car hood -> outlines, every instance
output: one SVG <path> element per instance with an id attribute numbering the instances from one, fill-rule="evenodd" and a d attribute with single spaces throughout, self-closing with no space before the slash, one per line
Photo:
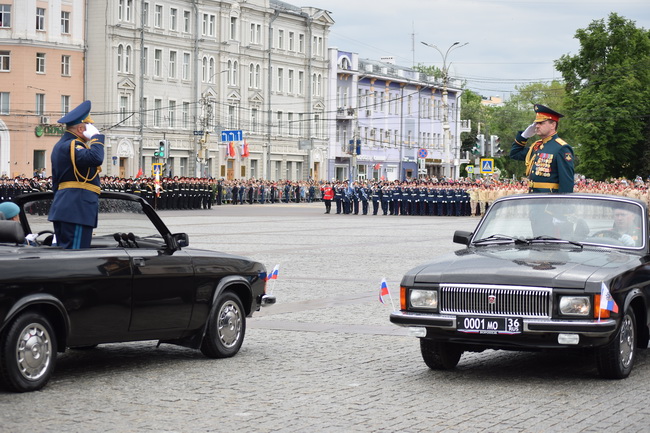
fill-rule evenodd
<path id="1" fill-rule="evenodd" d="M 488 284 L 503 285 L 518 285 L 563 288 L 600 288 L 600 281 L 607 281 L 615 275 L 639 265 L 642 259 L 638 254 L 628 253 L 613 249 L 591 248 L 580 249 L 573 246 L 487 246 L 464 249 L 413 269 L 405 277 L 404 284 L 415 283 Z"/>

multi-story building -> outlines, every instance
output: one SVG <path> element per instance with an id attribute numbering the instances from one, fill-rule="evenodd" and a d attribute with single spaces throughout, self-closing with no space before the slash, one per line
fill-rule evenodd
<path id="1" fill-rule="evenodd" d="M 154 163 L 164 163 L 165 174 L 177 176 L 208 176 L 230 178 L 305 179 L 309 177 L 320 178 L 326 155 L 325 119 L 328 65 L 326 50 L 328 29 L 334 23 L 327 12 L 312 8 L 300 8 L 275 0 L 220 1 L 208 0 L 94 0 L 88 4 L 88 32 L 86 93 L 93 102 L 94 120 L 107 130 L 106 175 L 134 176 L 141 167 L 147 175 Z M 156 156 L 162 141 L 169 143 L 169 153 L 163 158 Z M 248 157 L 243 153 L 244 145 L 248 150 Z"/>
<path id="2" fill-rule="evenodd" d="M 330 62 L 330 92 L 331 110 L 336 113 L 336 121 L 330 125 L 329 166 L 328 178 L 340 179 L 372 179 L 401 180 L 422 177 L 457 177 L 460 164 L 465 161 L 460 159 L 461 133 L 470 131 L 469 122 L 460 120 L 460 110 L 462 89 L 458 80 L 450 80 L 446 83 L 412 69 L 395 65 L 390 58 L 383 61 L 360 60 L 357 54 L 331 48 L 329 52 Z M 445 118 L 448 122 L 449 137 L 445 143 Z M 446 87 L 448 94 L 446 108 L 444 102 L 443 91 Z M 448 111 L 448 117 L 444 116 L 445 107 Z"/>
<path id="3" fill-rule="evenodd" d="M 49 173 L 50 151 L 63 132 L 56 120 L 83 101 L 85 9 L 86 0 L 0 0 L 0 176 L 31 176 L 35 173 Z"/>

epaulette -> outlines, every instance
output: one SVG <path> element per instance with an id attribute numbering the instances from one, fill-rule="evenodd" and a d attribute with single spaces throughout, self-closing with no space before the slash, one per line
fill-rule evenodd
<path id="1" fill-rule="evenodd" d="M 562 139 L 558 137 L 555 141 L 559 144 L 562 145 L 567 145 L 568 143 Z"/>
<path id="2" fill-rule="evenodd" d="M 71 143 L 75 146 L 75 149 L 86 149 L 85 143 L 82 142 L 77 139 L 73 139 Z"/>

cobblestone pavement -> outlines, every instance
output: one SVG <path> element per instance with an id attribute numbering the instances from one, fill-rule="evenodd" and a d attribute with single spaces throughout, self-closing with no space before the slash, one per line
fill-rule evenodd
<path id="1" fill-rule="evenodd" d="M 60 357 L 54 377 L 45 390 L 24 394 L 0 393 L 0 432 L 17 432 L 371 432 L 648 432 L 650 423 L 649 394 L 650 363 L 645 352 L 639 355 L 634 372 L 626 381 L 599 380 L 592 358 L 584 354 L 488 352 L 464 355 L 455 371 L 437 373 L 428 369 L 420 357 L 418 341 L 387 320 L 391 307 L 378 302 L 378 288 L 383 276 L 396 297 L 401 275 L 413 266 L 461 247 L 450 242 L 454 229 L 472 230 L 477 218 L 385 216 L 324 215 L 321 205 L 277 205 L 225 206 L 206 211 L 160 213 L 173 231 L 188 231 L 192 247 L 218 249 L 248 256 L 265 263 L 269 269 L 280 263 L 279 278 L 272 289 L 279 303 L 258 312 L 249 320 L 246 338 L 239 355 L 227 360 L 210 360 L 193 350 L 148 342 L 106 345 L 87 351 L 69 351 Z"/>

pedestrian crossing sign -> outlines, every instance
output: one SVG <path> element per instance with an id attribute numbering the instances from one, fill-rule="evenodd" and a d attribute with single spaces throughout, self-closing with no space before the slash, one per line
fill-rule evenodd
<path id="1" fill-rule="evenodd" d="M 494 159 L 492 158 L 485 158 L 480 160 L 480 173 L 483 174 L 492 174 L 494 171 Z"/>

